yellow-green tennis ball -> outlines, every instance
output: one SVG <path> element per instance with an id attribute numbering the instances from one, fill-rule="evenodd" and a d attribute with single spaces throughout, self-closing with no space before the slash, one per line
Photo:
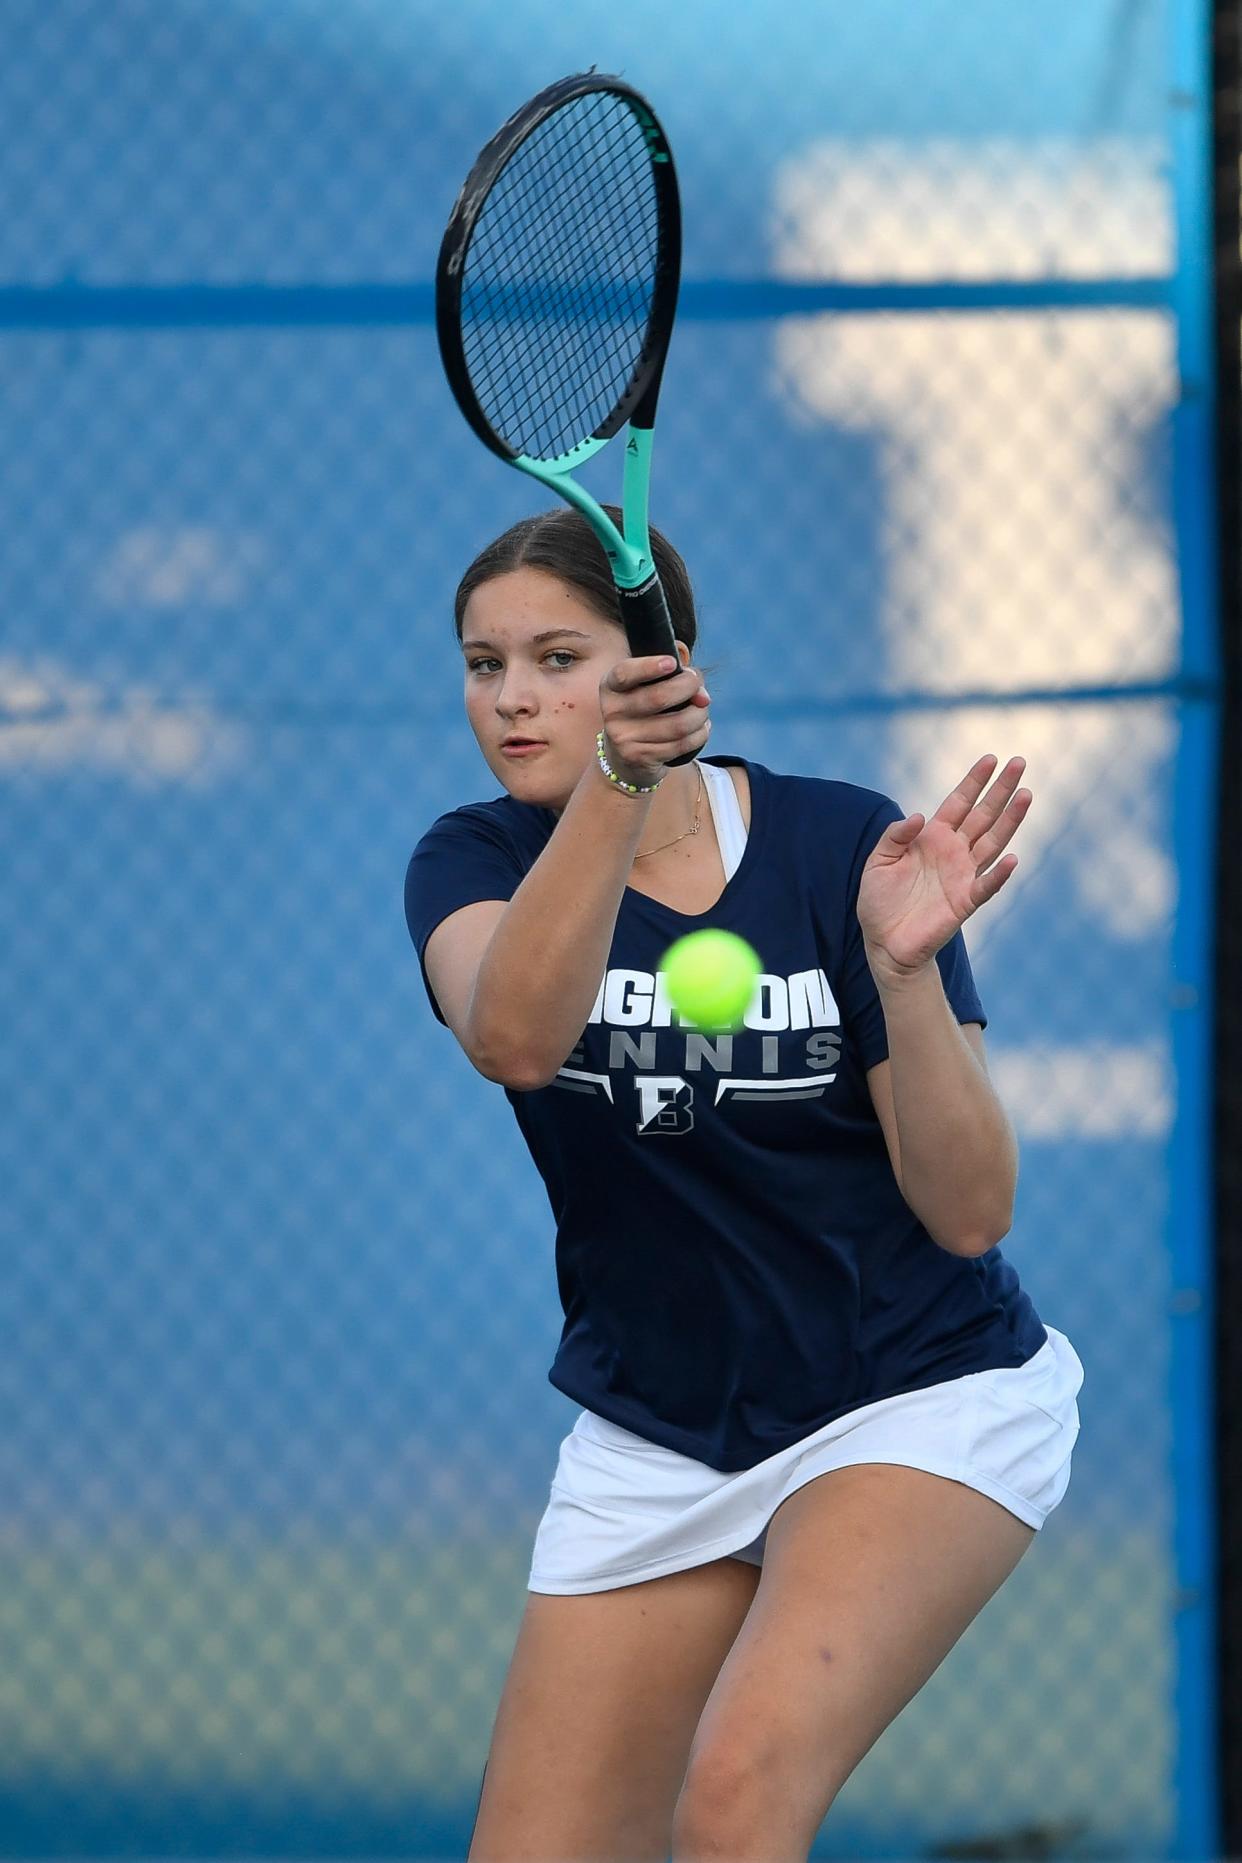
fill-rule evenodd
<path id="1" fill-rule="evenodd" d="M 669 948 L 660 963 L 670 1000 L 679 1013 L 703 1030 L 719 1033 L 736 1031 L 741 1025 L 762 968 L 760 957 L 748 943 L 736 934 L 721 929 L 707 929 L 684 936 Z"/>

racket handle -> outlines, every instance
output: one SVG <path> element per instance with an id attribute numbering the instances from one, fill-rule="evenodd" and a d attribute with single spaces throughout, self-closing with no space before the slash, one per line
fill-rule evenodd
<path id="1" fill-rule="evenodd" d="M 634 589 L 617 588 L 623 622 L 632 654 L 634 658 L 669 654 L 677 657 L 676 641 L 663 589 L 657 574 L 653 573 L 643 584 Z M 669 760 L 668 767 L 672 768 L 692 762 L 698 753 L 691 752 Z M 693 701 L 684 701 L 676 710 L 686 710 Z"/>

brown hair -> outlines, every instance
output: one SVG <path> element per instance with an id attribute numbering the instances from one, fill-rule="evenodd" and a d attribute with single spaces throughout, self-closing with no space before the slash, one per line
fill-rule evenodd
<path id="1" fill-rule="evenodd" d="M 559 506 L 519 521 L 481 551 L 463 575 L 455 595 L 455 631 L 461 642 L 465 607 L 473 591 L 489 580 L 524 566 L 543 569 L 580 593 L 592 610 L 605 620 L 623 627 L 619 603 L 607 555 L 587 521 L 573 507 Z M 665 592 L 675 637 L 693 652 L 698 634 L 692 585 L 683 559 L 663 534 L 652 526 L 650 533 L 653 558 Z M 616 505 L 602 506 L 619 529 L 623 516 Z"/>

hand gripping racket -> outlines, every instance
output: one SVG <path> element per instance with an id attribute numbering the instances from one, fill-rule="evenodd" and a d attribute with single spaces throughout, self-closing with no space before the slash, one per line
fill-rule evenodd
<path id="1" fill-rule="evenodd" d="M 651 552 L 648 513 L 654 419 L 679 286 L 681 231 L 678 185 L 667 139 L 646 100 L 621 78 L 591 72 L 562 79 L 534 96 L 506 122 L 479 154 L 456 200 L 441 246 L 436 275 L 436 320 L 441 357 L 450 386 L 467 423 L 492 451 L 569 501 L 590 524 L 609 558 L 631 655 L 677 654 L 668 608 Z M 605 446 L 628 421 L 621 501 L 623 531 L 573 476 L 575 470 Z M 694 752 L 670 762 L 692 762 Z"/>

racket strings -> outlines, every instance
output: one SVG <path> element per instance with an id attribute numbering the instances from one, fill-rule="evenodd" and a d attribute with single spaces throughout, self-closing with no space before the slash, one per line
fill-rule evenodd
<path id="1" fill-rule="evenodd" d="M 489 195 L 473 231 L 463 276 L 461 307 L 463 344 L 472 387 L 488 421 L 514 450 L 545 460 L 563 455 L 603 424 L 626 392 L 642 354 L 651 313 L 660 249 L 659 203 L 644 131 L 626 101 L 608 93 L 592 93 L 555 112 L 513 153 Z"/>
<path id="2" fill-rule="evenodd" d="M 515 220 L 510 210 L 491 223 L 501 231 L 482 249 L 507 285 L 515 268 L 525 292 L 508 310 L 551 327 L 557 345 L 547 343 L 548 330 L 536 331 L 537 343 L 513 343 L 509 322 L 499 321 L 477 357 L 512 412 L 536 395 L 559 409 L 561 432 L 538 431 L 524 450 L 562 451 L 599 423 L 586 415 L 603 401 L 602 419 L 626 385 L 638 352 L 632 339 L 640 319 L 645 328 L 650 292 L 618 272 L 617 256 L 634 243 L 623 202 L 634 199 L 635 167 L 641 181 L 647 160 L 634 132 L 637 126 L 616 100 L 606 99 L 627 133 L 584 149 L 580 125 L 555 119 L 521 174 L 512 163 L 496 205 L 508 211 L 516 194 L 527 202 L 521 243 L 511 241 Z M 600 281 L 582 262 L 587 246 L 607 257 L 610 268 Z M 578 183 L 591 168 L 593 200 Z M 483 309 L 495 313 L 494 294 L 486 294 Z M 496 252 L 507 257 L 508 263 L 495 263 Z"/>
<path id="3" fill-rule="evenodd" d="M 589 225 L 590 199 L 585 193 L 577 197 L 577 211 L 567 230 L 583 245 L 591 237 L 605 241 L 610 258 L 602 261 L 581 313 L 585 323 L 570 331 L 573 341 L 561 347 L 551 379 L 554 392 L 570 389 L 576 376 L 584 404 L 599 396 L 614 400 L 623 391 L 637 359 L 650 310 L 649 279 L 654 270 L 654 248 L 650 253 L 649 270 L 636 278 L 621 271 L 632 234 L 624 219 L 624 202 L 634 198 L 636 184 L 646 181 L 646 170 L 616 160 L 617 150 L 609 151 L 614 159 L 601 165 L 593 180 L 609 212 L 605 223 L 594 228 Z M 644 238 L 658 238 L 658 227 L 653 224 Z M 554 316 L 561 306 L 551 306 Z"/>

